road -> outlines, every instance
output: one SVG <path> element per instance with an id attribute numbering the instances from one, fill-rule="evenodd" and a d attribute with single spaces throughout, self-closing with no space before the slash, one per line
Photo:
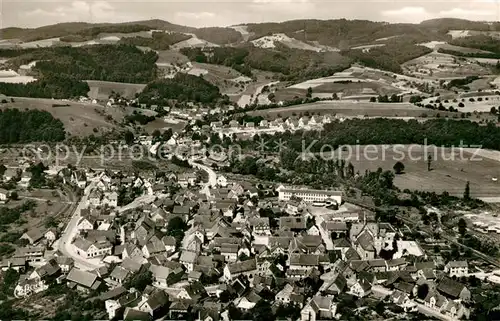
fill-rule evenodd
<path id="1" fill-rule="evenodd" d="M 198 163 L 195 162 L 191 159 L 189 159 L 189 164 L 194 167 L 200 170 L 207 172 L 208 176 L 208 182 L 204 184 L 203 188 L 202 189 L 207 196 L 210 196 L 210 187 L 215 187 L 217 184 L 217 175 L 215 171 L 211 168 L 205 165 Z"/>
<path id="2" fill-rule="evenodd" d="M 102 266 L 103 266 L 99 259 L 87 259 L 83 258 L 76 253 L 74 245 L 70 243 L 72 243 L 78 232 L 77 226 L 81 216 L 80 217 L 81 210 L 87 208 L 87 201 L 91 191 L 95 186 L 97 182 L 91 182 L 89 186 L 85 189 L 84 194 L 78 203 L 71 218 L 66 227 L 61 237 L 57 242 L 57 247 L 60 252 L 64 255 L 73 259 L 76 267 L 85 270 L 93 270 Z"/>

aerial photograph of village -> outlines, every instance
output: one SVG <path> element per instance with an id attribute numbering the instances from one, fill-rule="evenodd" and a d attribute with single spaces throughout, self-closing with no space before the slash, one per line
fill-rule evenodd
<path id="1" fill-rule="evenodd" d="M 186 1 L 20 1 L 2 1 L 0 12 L 0 320 L 169 320 L 214 321 L 249 320 L 267 321 L 366 320 L 500 320 L 500 6 L 495 0 L 413 4 L 390 2 L 338 2 L 311 0 Z"/>

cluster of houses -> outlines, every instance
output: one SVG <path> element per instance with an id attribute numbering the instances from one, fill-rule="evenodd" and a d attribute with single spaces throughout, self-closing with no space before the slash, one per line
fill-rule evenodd
<path id="1" fill-rule="evenodd" d="M 210 125 L 210 129 L 221 134 L 242 133 L 247 133 L 254 134 L 262 132 L 271 134 L 277 132 L 283 132 L 287 130 L 291 131 L 302 130 L 315 130 L 322 129 L 324 124 L 330 123 L 336 117 L 329 115 L 317 116 L 315 115 L 310 117 L 306 116 L 298 117 L 293 116 L 285 119 L 281 118 L 277 118 L 271 121 L 264 119 L 258 123 L 252 122 L 246 122 L 242 124 L 235 120 L 231 120 L 228 124 L 224 124 L 222 121 L 212 122 Z"/>
<path id="2" fill-rule="evenodd" d="M 7 184 L 11 183 L 15 183 L 16 186 L 22 188 L 28 188 L 30 184 L 32 177 L 32 173 L 28 169 L 30 164 L 26 163 L 22 163 L 20 168 L 6 168 L 2 176 L 0 176 L 0 182 Z M 4 204 L 9 200 L 10 192 L 6 189 L 0 188 L 0 204 Z"/>
<path id="3" fill-rule="evenodd" d="M 22 273 L 14 293 L 16 297 L 24 297 L 46 290 L 52 283 L 62 283 L 85 294 L 97 293 L 104 302 L 109 319 L 118 318 L 131 319 L 182 318 L 192 314 L 202 320 L 229 320 L 228 299 L 239 311 L 250 312 L 262 300 L 274 296 L 273 308 L 292 305 L 300 311 L 300 321 L 338 317 L 339 297 L 343 295 L 361 298 L 381 293 L 406 311 L 417 311 L 420 305 L 438 316 L 455 319 L 469 316 L 470 291 L 459 279 L 469 275 L 467 262 L 452 261 L 443 266 L 429 258 L 416 241 L 402 239 L 403 233 L 388 223 L 376 222 L 374 214 L 363 210 L 344 207 L 341 192 L 279 186 L 279 197 L 261 197 L 257 187 L 245 182 L 231 182 L 223 176 L 217 176 L 217 184 L 204 193 L 193 187 L 197 185 L 196 175 L 191 173 L 160 178 L 132 176 L 106 171 L 99 173 L 74 170 L 63 176 L 82 188 L 88 187 L 91 176 L 93 185 L 77 225 L 77 235 L 72 241 L 76 257 L 67 257 L 49 248 L 58 236 L 54 229 L 29 231 L 22 237 L 30 244 L 16 251 L 12 257 L 2 261 L 2 270 L 15 269 Z M 120 208 L 117 202 L 117 189 L 121 187 L 139 189 L 152 196 L 151 201 L 134 207 Z M 152 280 L 143 290 L 132 287 L 130 282 L 139 274 L 149 274 Z M 334 202 L 338 207 L 318 214 L 314 209 L 318 202 Z M 84 260 L 95 269 L 79 269 L 74 260 Z M 317 285 L 313 294 L 305 290 L 305 280 Z M 176 185 L 174 192 L 166 192 L 165 182 Z"/>

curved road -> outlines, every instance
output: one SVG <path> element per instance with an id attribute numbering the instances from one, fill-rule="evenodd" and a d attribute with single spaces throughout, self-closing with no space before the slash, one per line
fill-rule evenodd
<path id="1" fill-rule="evenodd" d="M 210 187 L 215 187 L 217 183 L 217 175 L 215 171 L 211 168 L 208 166 L 198 163 L 194 162 L 191 158 L 188 161 L 190 165 L 200 170 L 202 170 L 208 173 L 208 182 L 204 184 L 204 187 L 202 188 L 202 192 L 203 190 L 207 196 L 210 196 Z"/>
<path id="2" fill-rule="evenodd" d="M 81 210 L 87 208 L 87 201 L 91 191 L 95 186 L 96 182 L 91 182 L 89 186 L 85 189 L 84 194 L 78 203 L 74 211 L 73 215 L 67 225 L 61 237 L 58 241 L 57 247 L 60 252 L 65 256 L 73 258 L 74 262 L 77 267 L 84 270 L 93 270 L 102 266 L 103 266 L 99 259 L 87 259 L 83 258 L 76 253 L 75 248 L 73 244 L 71 244 L 77 235 L 78 231 L 77 226 L 81 216 L 80 217 Z"/>

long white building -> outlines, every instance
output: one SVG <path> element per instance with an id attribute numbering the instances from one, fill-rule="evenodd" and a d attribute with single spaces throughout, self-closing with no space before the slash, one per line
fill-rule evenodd
<path id="1" fill-rule="evenodd" d="M 301 189 L 287 188 L 283 187 L 278 189 L 279 193 L 279 201 L 286 201 L 290 200 L 294 196 L 300 198 L 306 202 L 311 203 L 321 202 L 325 202 L 328 200 L 334 200 L 338 204 L 342 203 L 342 191 L 326 190 L 305 189 Z"/>

